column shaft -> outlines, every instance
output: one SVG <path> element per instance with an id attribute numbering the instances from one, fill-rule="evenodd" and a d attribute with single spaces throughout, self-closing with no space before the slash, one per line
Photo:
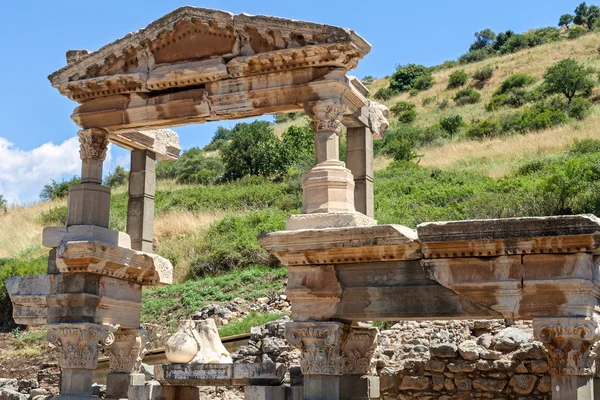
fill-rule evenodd
<path id="1" fill-rule="evenodd" d="M 154 212 L 155 182 L 155 171 L 156 157 L 155 153 L 145 150 L 135 150 L 131 152 L 131 167 L 129 183 L 129 196 L 127 222 L 127 232 L 131 238 L 132 249 L 148 252 L 152 252 L 153 248 L 152 244 L 153 238 Z"/>
<path id="2" fill-rule="evenodd" d="M 358 128 L 348 128 L 347 133 L 347 165 L 353 176 L 355 184 L 354 195 L 355 205 L 356 211 L 360 212 L 370 217 L 374 217 L 374 200 L 373 177 L 373 138 L 370 129 L 366 127 L 360 127 Z"/>

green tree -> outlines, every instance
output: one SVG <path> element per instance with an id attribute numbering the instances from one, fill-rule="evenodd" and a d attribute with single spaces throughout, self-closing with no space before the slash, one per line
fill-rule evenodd
<path id="1" fill-rule="evenodd" d="M 212 151 L 221 149 L 224 144 L 230 139 L 232 132 L 231 130 L 221 126 L 219 126 L 216 130 L 210 143 L 204 147 L 204 151 Z"/>
<path id="2" fill-rule="evenodd" d="M 576 8 L 574 12 L 574 17 L 573 22 L 578 25 L 586 25 L 587 23 L 588 7 L 586 3 L 587 2 L 581 2 Z"/>
<path id="3" fill-rule="evenodd" d="M 507 31 L 499 33 L 496 38 L 492 46 L 493 50 L 499 51 L 510 38 L 516 34 L 511 30 L 507 30 Z"/>
<path id="4" fill-rule="evenodd" d="M 249 124 L 245 123 L 237 124 L 232 131 L 231 141 L 224 146 L 221 151 L 225 167 L 225 178 L 232 180 L 241 178 L 248 175 L 256 175 L 268 177 L 285 172 L 286 163 L 281 153 L 280 141 L 275 135 L 269 123 L 265 121 L 255 121 Z"/>
<path id="5" fill-rule="evenodd" d="M 6 213 L 8 209 L 8 207 L 6 199 L 0 193 L 0 210 L 3 210 L 5 214 Z"/>
<path id="6" fill-rule="evenodd" d="M 304 126 L 290 126 L 283 135 L 283 139 L 280 145 L 281 147 L 281 156 L 287 166 L 300 165 L 306 165 L 311 166 L 314 162 L 314 133 L 312 124 L 308 124 Z"/>
<path id="7" fill-rule="evenodd" d="M 492 45 L 497 36 L 491 29 L 488 28 L 481 31 L 475 33 L 475 37 L 476 39 L 474 43 L 470 47 L 470 51 L 475 50 L 479 50 Z"/>
<path id="8" fill-rule="evenodd" d="M 594 83 L 589 77 L 593 70 L 570 58 L 560 61 L 548 68 L 544 76 L 544 82 L 545 88 L 548 93 L 559 93 L 564 95 L 567 100 L 567 109 L 569 108 L 572 99 L 578 94 L 582 95 L 590 92 L 594 85 Z"/>
<path id="9" fill-rule="evenodd" d="M 120 186 L 126 184 L 128 177 L 128 172 L 121 166 L 116 166 L 115 169 L 104 178 L 104 185 L 111 187 L 115 187 Z"/>
<path id="10" fill-rule="evenodd" d="M 565 27 L 568 29 L 570 24 L 573 23 L 574 17 L 573 15 L 569 14 L 564 14 L 560 16 L 558 26 L 561 27 Z"/>
<path id="11" fill-rule="evenodd" d="M 422 65 L 413 64 L 409 64 L 404 66 L 399 66 L 394 74 L 392 75 L 389 88 L 393 91 L 399 92 L 403 91 L 407 91 L 413 89 L 416 81 L 421 76 L 430 74 L 430 69 Z"/>
<path id="12" fill-rule="evenodd" d="M 58 182 L 52 179 L 51 183 L 44 185 L 39 197 L 43 200 L 53 200 L 59 198 L 63 198 L 68 195 L 70 186 L 82 183 L 80 177 L 73 177 L 71 180 Z"/>

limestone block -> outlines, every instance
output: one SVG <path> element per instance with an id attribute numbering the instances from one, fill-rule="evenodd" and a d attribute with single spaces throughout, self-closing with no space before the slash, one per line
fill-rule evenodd
<path id="1" fill-rule="evenodd" d="M 384 132 L 389 128 L 389 123 L 388 119 L 389 111 L 387 107 L 382 104 L 378 103 L 374 101 L 370 100 L 368 105 L 369 111 L 369 120 L 370 128 L 372 132 L 375 139 L 382 139 Z"/>
<path id="2" fill-rule="evenodd" d="M 127 131 L 114 133 L 109 136 L 109 141 L 131 151 L 140 150 L 146 150 L 156 154 L 156 159 L 161 162 L 168 161 L 174 161 L 178 158 L 181 151 L 178 135 L 175 131 L 168 129 L 153 129 L 149 130 Z"/>
<path id="3" fill-rule="evenodd" d="M 171 364 L 159 365 L 155 367 L 155 376 L 157 381 L 166 386 L 246 386 L 250 385 L 261 386 L 265 386 L 280 385 L 285 377 L 286 368 L 283 364 L 267 363 L 235 363 L 237 364 L 228 363 L 226 364 Z"/>
<path id="4" fill-rule="evenodd" d="M 246 386 L 244 389 L 244 398 L 247 400 L 283 400 L 287 397 L 285 395 L 286 389 L 282 386 Z"/>
<path id="5" fill-rule="evenodd" d="M 30 275 L 22 276 L 10 277 L 6 279 L 6 287 L 13 306 L 13 316 L 15 323 L 24 325 L 39 326 L 46 324 L 48 311 L 47 297 L 52 291 L 54 275 Z"/>
<path id="6" fill-rule="evenodd" d="M 102 275 L 107 275 L 120 279 L 147 285 L 172 284 L 173 267 L 169 261 L 157 255 L 112 245 L 95 240 L 93 241 L 61 242 L 57 252 L 57 267 L 62 272 L 89 272 Z"/>
<path id="7" fill-rule="evenodd" d="M 422 257 L 416 231 L 400 225 L 376 225 L 364 227 L 349 227 L 286 231 L 269 233 L 259 236 L 259 241 L 263 247 L 276 256 L 285 265 L 306 265 L 337 264 L 400 260 L 416 260 Z M 308 215 L 299 215 L 296 217 L 308 217 Z M 339 214 L 330 214 L 334 217 Z"/>
<path id="8" fill-rule="evenodd" d="M 84 183 L 77 185 L 72 185 L 69 192 L 67 226 L 78 225 L 93 225 L 108 228 L 110 207 L 110 188 L 108 187 L 92 183 Z"/>
<path id="9" fill-rule="evenodd" d="M 233 362 L 229 353 L 221 342 L 214 319 L 200 320 L 201 321 L 186 320 L 182 322 L 178 331 L 168 339 L 165 349 L 165 355 L 170 362 L 177 364 L 184 364 L 188 363 L 197 364 L 208 364 L 231 363 Z"/>
<path id="10" fill-rule="evenodd" d="M 290 231 L 297 230 L 310 230 L 345 227 L 367 227 L 374 226 L 378 223 L 374 219 L 358 212 L 345 212 L 343 213 L 320 213 L 293 215 L 289 216 L 286 222 L 286 229 Z"/>
<path id="11" fill-rule="evenodd" d="M 127 233 L 111 230 L 107 228 L 93 225 L 75 225 L 67 227 L 63 226 L 55 227 L 44 227 L 42 237 L 42 246 L 50 248 L 58 248 L 62 240 L 67 242 L 88 241 L 98 241 L 109 245 L 127 248 L 131 248 L 131 239 Z"/>

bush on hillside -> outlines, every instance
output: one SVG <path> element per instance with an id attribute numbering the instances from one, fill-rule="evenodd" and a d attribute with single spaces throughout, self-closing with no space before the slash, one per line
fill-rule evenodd
<path id="1" fill-rule="evenodd" d="M 492 78 L 494 71 L 494 67 L 491 65 L 487 65 L 475 71 L 473 75 L 473 79 L 481 83 L 486 81 Z"/>
<path id="2" fill-rule="evenodd" d="M 549 93 L 563 94 L 567 100 L 567 108 L 575 96 L 585 95 L 589 95 L 595 84 L 588 76 L 595 71 L 587 67 L 583 64 L 573 59 L 569 58 L 560 61 L 548 68 L 544 76 L 544 84 L 545 90 Z"/>
<path id="3" fill-rule="evenodd" d="M 422 105 L 425 106 L 426 106 L 432 103 L 435 99 L 435 97 L 426 97 L 422 99 Z"/>
<path id="4" fill-rule="evenodd" d="M 73 177 L 71 180 L 58 182 L 53 179 L 51 183 L 44 186 L 39 196 L 42 200 L 52 200 L 61 198 L 65 198 L 69 193 L 69 187 L 73 185 L 81 184 L 81 179 L 78 177 Z"/>
<path id="5" fill-rule="evenodd" d="M 399 122 L 406 123 L 412 123 L 416 118 L 415 104 L 409 102 L 399 101 L 395 105 L 391 107 L 390 111 L 397 117 Z"/>
<path id="6" fill-rule="evenodd" d="M 500 122 L 502 133 L 524 133 L 549 128 L 563 123 L 567 121 L 567 115 L 564 109 L 564 104 L 559 98 L 553 98 L 539 102 L 529 107 L 522 112 L 503 117 Z"/>
<path id="7" fill-rule="evenodd" d="M 209 185 L 214 184 L 220 181 L 225 171 L 225 167 L 221 158 L 217 156 L 211 157 L 206 156 L 204 151 L 196 147 L 193 147 L 183 152 L 180 158 L 173 162 L 159 162 L 156 168 L 156 173 L 157 179 L 173 179 L 182 184 L 198 184 Z"/>
<path id="8" fill-rule="evenodd" d="M 420 131 L 419 137 L 417 142 L 419 146 L 425 146 L 434 144 L 438 143 L 443 139 L 445 139 L 449 137 L 448 133 L 438 124 L 434 124 L 425 128 Z"/>
<path id="9" fill-rule="evenodd" d="M 422 75 L 418 77 L 415 81 L 414 86 L 413 88 L 420 91 L 427 90 L 431 88 L 433 86 L 435 82 L 432 73 L 427 73 L 429 74 Z"/>
<path id="10" fill-rule="evenodd" d="M 569 117 L 574 118 L 581 120 L 585 119 L 590 113 L 590 109 L 592 104 L 588 99 L 577 97 L 572 100 L 568 110 Z"/>
<path id="11" fill-rule="evenodd" d="M 468 82 L 469 76 L 464 70 L 457 70 L 452 72 L 449 76 L 448 84 L 448 88 L 456 88 L 462 86 Z"/>
<path id="12" fill-rule="evenodd" d="M 586 29 L 583 28 L 579 26 L 576 26 L 569 30 L 568 35 L 568 39 L 573 40 L 577 39 L 586 34 L 587 33 Z"/>
<path id="13" fill-rule="evenodd" d="M 389 88 L 381 88 L 377 90 L 373 96 L 374 98 L 378 100 L 387 101 L 391 99 L 396 93 L 393 89 Z"/>
<path id="14" fill-rule="evenodd" d="M 533 77 L 523 73 L 518 73 L 520 74 L 515 74 L 504 80 L 494 94 L 494 95 L 498 95 L 505 94 L 514 89 L 519 88 L 523 88 L 532 84 L 537 80 Z"/>
<path id="15" fill-rule="evenodd" d="M 451 136 L 457 133 L 460 127 L 464 125 L 463 118 L 459 115 L 453 115 L 441 119 L 439 123 L 440 127 L 445 131 Z"/>
<path id="16" fill-rule="evenodd" d="M 492 54 L 489 48 L 477 49 L 479 50 L 470 51 L 460 56 L 458 60 L 460 64 L 465 64 L 477 62 L 482 61 L 489 57 Z"/>
<path id="17" fill-rule="evenodd" d="M 440 110 L 442 110 L 446 109 L 449 105 L 449 101 L 448 99 L 444 99 L 437 104 L 439 105 L 437 105 Z"/>
<path id="18" fill-rule="evenodd" d="M 455 102 L 458 106 L 462 106 L 468 104 L 474 104 L 479 101 L 481 96 L 479 92 L 472 88 L 464 88 L 457 92 L 453 98 Z"/>
<path id="19" fill-rule="evenodd" d="M 390 83 L 389 88 L 397 92 L 408 91 L 414 88 L 415 83 L 419 77 L 429 75 L 431 74 L 430 69 L 422 65 L 413 64 L 409 64 L 404 66 L 399 66 L 394 74 L 392 75 Z"/>
<path id="20" fill-rule="evenodd" d="M 47 211 L 43 211 L 40 215 L 39 220 L 40 223 L 45 226 L 65 226 L 67 222 L 68 206 L 59 206 L 51 208 Z"/>
<path id="21" fill-rule="evenodd" d="M 405 125 L 401 125 L 396 127 L 388 129 L 382 141 L 381 140 L 382 153 L 391 157 L 397 161 L 411 161 L 419 157 L 418 156 L 415 149 L 419 139 L 420 133 L 418 129 Z"/>
<path id="22" fill-rule="evenodd" d="M 587 138 L 585 139 L 575 140 L 571 146 L 569 147 L 568 154 L 573 155 L 584 155 L 594 153 L 600 153 L 600 140 Z"/>
<path id="23" fill-rule="evenodd" d="M 112 188 L 125 185 L 127 182 L 129 177 L 129 173 L 121 166 L 116 166 L 115 169 L 104 178 L 104 185 L 108 186 Z"/>
<path id="24" fill-rule="evenodd" d="M 467 128 L 466 133 L 466 137 L 471 139 L 475 139 L 479 140 L 491 138 L 500 135 L 500 130 L 497 122 L 490 120 L 485 120 L 483 121 L 471 124 Z"/>

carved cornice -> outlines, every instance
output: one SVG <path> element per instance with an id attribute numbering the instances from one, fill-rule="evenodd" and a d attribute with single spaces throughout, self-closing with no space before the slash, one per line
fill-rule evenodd
<path id="1" fill-rule="evenodd" d="M 80 158 L 83 160 L 95 160 L 104 161 L 106 157 L 108 142 L 108 134 L 105 130 L 93 128 L 93 129 L 80 130 L 78 133 L 80 145 Z"/>
<path id="2" fill-rule="evenodd" d="M 376 341 L 378 330 L 374 328 L 350 328 L 350 325 L 337 322 L 291 322 L 286 325 L 286 340 L 293 346 L 301 350 L 302 356 L 300 363 L 303 374 L 314 375 L 362 375 L 371 373 L 371 360 L 377 345 Z"/>
<path id="3" fill-rule="evenodd" d="M 98 360 L 99 349 L 98 346 L 110 346 L 115 340 L 114 332 L 116 328 L 109 326 L 84 323 L 82 324 L 68 324 L 52 325 L 48 326 L 47 336 L 47 340 L 59 347 L 59 364 L 62 369 L 96 369 Z"/>
<path id="4" fill-rule="evenodd" d="M 114 335 L 114 342 L 107 350 L 109 359 L 111 372 L 130 373 L 134 373 L 139 371 L 144 355 L 147 350 L 147 336 L 145 330 L 141 329 L 132 329 L 130 330 L 119 330 Z"/>
<path id="5" fill-rule="evenodd" d="M 344 116 L 345 106 L 341 100 L 337 98 L 307 102 L 304 107 L 307 115 L 314 123 L 315 132 L 326 131 L 332 131 L 339 133 L 341 122 Z"/>
<path id="6" fill-rule="evenodd" d="M 597 356 L 598 340 L 600 340 L 600 329 L 597 319 L 573 318 L 542 318 L 533 320 L 534 337 L 542 342 L 549 352 L 548 356 L 549 368 L 551 375 L 559 376 L 570 375 L 593 375 L 595 371 L 595 363 Z"/>

